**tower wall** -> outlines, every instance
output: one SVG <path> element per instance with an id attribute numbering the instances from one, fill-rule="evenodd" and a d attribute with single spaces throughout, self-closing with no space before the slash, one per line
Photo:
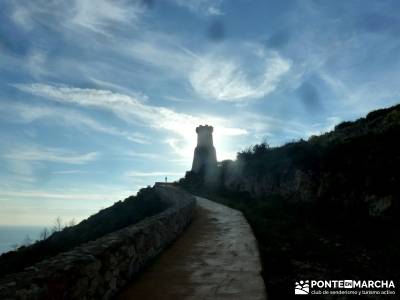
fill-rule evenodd
<path id="1" fill-rule="evenodd" d="M 213 131 L 213 127 L 206 125 L 204 126 L 200 126 L 196 128 L 197 138 L 197 145 L 194 152 L 194 156 L 192 166 L 192 172 L 198 173 L 203 172 L 208 173 L 213 171 L 217 166 L 216 150 L 213 145 L 213 139 L 212 135 Z"/>

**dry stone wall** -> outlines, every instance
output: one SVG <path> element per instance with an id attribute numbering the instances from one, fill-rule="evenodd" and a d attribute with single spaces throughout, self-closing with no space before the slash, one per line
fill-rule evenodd
<path id="1" fill-rule="evenodd" d="M 62 254 L 36 264 L 19 273 L 9 275 L 0 281 L 0 299 L 78 299 L 82 300 L 97 299 L 110 299 L 136 274 L 144 267 L 147 262 L 159 254 L 173 241 L 180 235 L 191 220 L 195 204 L 195 198 L 189 194 L 172 186 L 156 185 L 154 188 L 162 199 L 173 205 L 163 212 L 138 223 L 107 235 L 94 241 L 89 242 Z"/>

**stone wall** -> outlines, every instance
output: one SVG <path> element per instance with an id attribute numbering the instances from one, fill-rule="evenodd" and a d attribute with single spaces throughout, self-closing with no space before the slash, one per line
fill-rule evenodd
<path id="1" fill-rule="evenodd" d="M 36 264 L 19 273 L 9 275 L 0 280 L 0 299 L 92 299 L 110 299 L 136 274 L 140 271 L 147 262 L 159 254 L 173 241 L 180 235 L 191 220 L 195 203 L 195 199 L 192 195 L 171 186 L 163 185 L 158 185 L 154 187 L 162 200 L 172 204 L 170 208 L 155 216 L 146 219 L 138 223 L 107 235 L 94 241 L 89 242 L 71 250 Z"/>

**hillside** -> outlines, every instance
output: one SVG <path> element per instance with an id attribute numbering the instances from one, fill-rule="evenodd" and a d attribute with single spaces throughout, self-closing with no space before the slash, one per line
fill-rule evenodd
<path id="1" fill-rule="evenodd" d="M 204 186 L 200 175 L 188 172 L 185 178 L 180 181 L 180 185 L 193 192 L 241 210 L 250 222 L 258 239 L 263 259 L 264 277 L 271 299 L 278 299 L 293 288 L 291 283 L 300 278 L 325 279 L 340 278 L 358 279 L 375 278 L 400 278 L 399 242 L 396 238 L 399 219 L 399 189 L 400 145 L 397 141 L 400 135 L 400 104 L 392 107 L 371 112 L 365 117 L 353 122 L 344 122 L 336 126 L 333 131 L 277 147 L 271 147 L 266 143 L 258 144 L 238 153 L 236 161 L 221 161 L 219 168 L 219 180 L 214 185 Z"/>
<path id="2" fill-rule="evenodd" d="M 53 233 L 48 237 L 29 246 L 23 246 L 14 251 L 8 252 L 0 255 L 0 278 L 7 274 L 17 272 L 38 262 L 73 248 L 86 242 L 91 241 L 110 233 L 136 223 L 146 218 L 154 215 L 166 209 L 169 205 L 162 201 L 150 187 L 139 191 L 137 195 L 129 197 L 122 201 L 118 201 L 113 205 L 107 208 L 103 209 L 74 226 L 67 227 Z"/>
<path id="3" fill-rule="evenodd" d="M 248 193 L 251 198 L 259 199 L 266 197 L 280 195 L 288 202 L 309 202 L 320 205 L 319 209 L 328 208 L 331 212 L 332 208 L 341 215 L 383 216 L 388 217 L 398 213 L 398 188 L 399 183 L 398 168 L 400 164 L 400 148 L 397 142 L 400 131 L 400 105 L 371 112 L 366 117 L 353 122 L 344 122 L 336 126 L 333 131 L 317 136 L 310 137 L 307 141 L 301 140 L 272 148 L 266 143 L 258 144 L 238 153 L 236 161 L 223 161 L 220 165 L 220 178 L 216 186 L 227 191 Z M 189 179 L 193 176 L 190 171 L 182 183 L 197 184 L 199 181 Z"/>

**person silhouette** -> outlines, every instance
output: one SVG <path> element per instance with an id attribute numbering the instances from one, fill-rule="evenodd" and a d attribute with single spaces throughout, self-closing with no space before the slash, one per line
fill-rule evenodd
<path id="1" fill-rule="evenodd" d="M 166 176 L 165 179 L 166 184 L 168 180 Z"/>

